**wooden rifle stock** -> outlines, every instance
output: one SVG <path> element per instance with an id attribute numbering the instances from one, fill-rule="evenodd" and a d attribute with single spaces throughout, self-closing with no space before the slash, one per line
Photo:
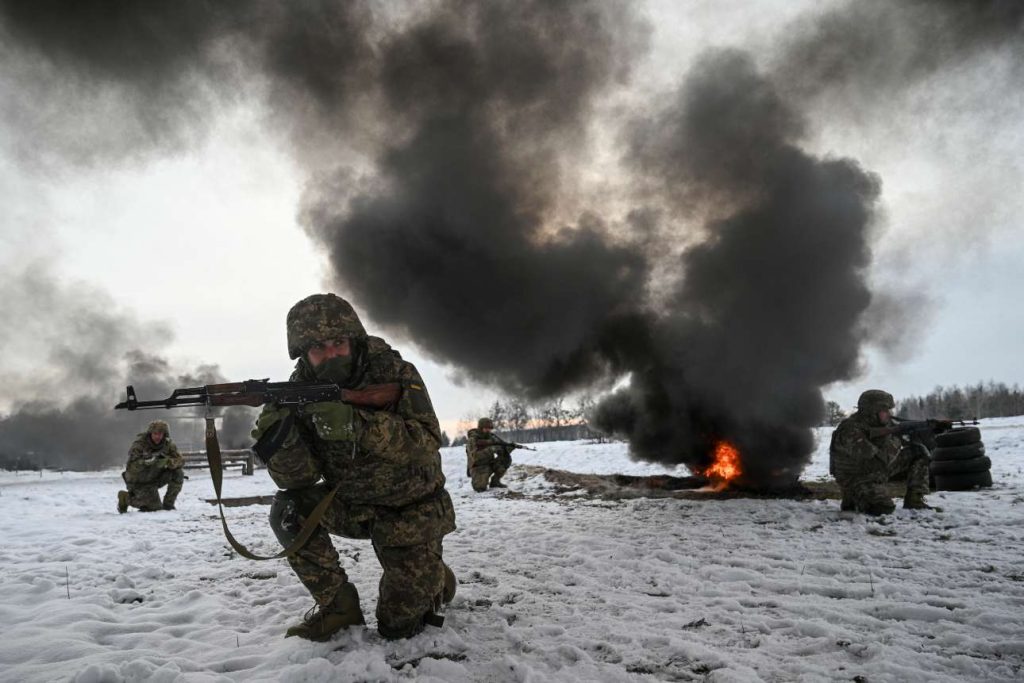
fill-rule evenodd
<path id="1" fill-rule="evenodd" d="M 341 400 L 354 406 L 367 408 L 380 409 L 388 408 L 399 401 L 402 391 L 402 387 L 400 383 L 372 384 L 362 389 L 341 389 Z"/>

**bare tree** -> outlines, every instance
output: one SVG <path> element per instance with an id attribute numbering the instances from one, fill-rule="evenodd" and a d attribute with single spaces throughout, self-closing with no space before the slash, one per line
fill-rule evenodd
<path id="1" fill-rule="evenodd" d="M 530 410 L 528 406 L 522 398 L 516 398 L 509 401 L 507 408 L 507 419 L 509 429 L 513 431 L 519 431 L 527 428 L 531 418 Z"/>
<path id="2" fill-rule="evenodd" d="M 826 403 L 826 412 L 823 424 L 825 425 L 836 426 L 840 422 L 847 417 L 846 413 L 842 410 L 840 404 L 831 400 Z"/>
<path id="3" fill-rule="evenodd" d="M 489 411 L 488 415 L 494 424 L 494 429 L 498 431 L 506 431 L 508 428 L 508 423 L 509 411 L 506 405 L 499 400 L 495 400 Z"/>
<path id="4" fill-rule="evenodd" d="M 589 394 L 583 394 L 578 397 L 576 405 L 570 414 L 570 418 L 574 423 L 582 425 L 588 425 L 589 421 L 589 416 L 595 404 L 593 396 Z"/>

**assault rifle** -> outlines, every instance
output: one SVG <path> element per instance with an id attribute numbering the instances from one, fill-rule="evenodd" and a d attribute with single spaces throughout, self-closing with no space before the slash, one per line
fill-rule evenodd
<path id="1" fill-rule="evenodd" d="M 166 399 L 145 401 L 138 400 L 133 386 L 127 386 L 127 400 L 116 405 L 115 409 L 137 410 L 197 406 L 217 407 L 226 406 L 246 406 L 257 407 L 269 403 L 275 403 L 282 407 L 301 407 L 310 403 L 333 401 L 342 401 L 358 407 L 377 409 L 385 408 L 398 401 L 401 394 L 401 385 L 397 383 L 370 385 L 363 389 L 344 389 L 333 383 L 315 382 L 271 382 L 267 379 L 175 389 Z"/>
<path id="2" fill-rule="evenodd" d="M 518 443 L 505 441 L 492 433 L 491 438 L 499 443 L 498 445 L 506 447 L 510 451 L 517 449 L 521 449 L 531 451 L 536 451 L 537 449 L 528 447 Z"/>
<path id="3" fill-rule="evenodd" d="M 912 440 L 930 435 L 939 434 L 952 429 L 956 423 L 962 426 L 979 424 L 976 418 L 971 421 L 931 419 L 921 420 L 911 420 L 892 416 L 893 424 L 887 427 L 871 428 L 868 435 L 871 439 L 889 435 L 894 435 L 900 437 L 906 436 Z"/>

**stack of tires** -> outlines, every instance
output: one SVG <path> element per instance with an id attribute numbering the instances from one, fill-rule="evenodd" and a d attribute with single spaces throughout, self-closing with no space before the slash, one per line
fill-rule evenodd
<path id="1" fill-rule="evenodd" d="M 937 447 L 932 452 L 932 461 L 930 467 L 934 490 L 960 491 L 992 486 L 992 479 L 990 470 L 991 462 L 985 455 L 985 447 L 981 440 L 980 431 L 977 427 L 962 427 L 952 429 L 935 437 Z"/>

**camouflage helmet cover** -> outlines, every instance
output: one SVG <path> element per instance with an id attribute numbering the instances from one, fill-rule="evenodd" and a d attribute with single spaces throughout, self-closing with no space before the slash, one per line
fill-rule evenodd
<path id="1" fill-rule="evenodd" d="M 477 428 L 480 429 L 493 429 L 493 422 L 490 418 L 486 417 L 482 417 L 478 419 Z"/>
<path id="2" fill-rule="evenodd" d="M 355 311 L 349 303 L 336 295 L 328 293 L 311 295 L 295 304 L 288 312 L 286 321 L 288 350 L 291 359 L 297 359 L 313 344 L 327 340 L 341 338 L 366 338 L 366 332 Z"/>
<path id="3" fill-rule="evenodd" d="M 165 437 L 169 437 L 169 427 L 168 423 L 162 420 L 155 420 L 150 422 L 146 431 L 149 435 L 160 431 Z"/>
<path id="4" fill-rule="evenodd" d="M 865 391 L 860 395 L 857 406 L 858 410 L 869 413 L 875 413 L 884 410 L 893 410 L 895 406 L 893 396 L 889 393 L 882 390 L 874 389 Z"/>

